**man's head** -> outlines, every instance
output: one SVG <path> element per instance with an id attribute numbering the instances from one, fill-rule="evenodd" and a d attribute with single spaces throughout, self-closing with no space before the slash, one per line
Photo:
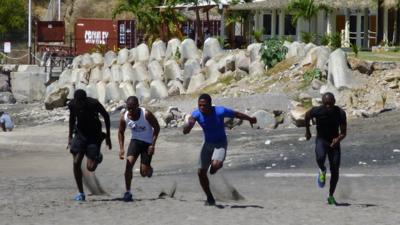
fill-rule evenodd
<path id="1" fill-rule="evenodd" d="M 209 94 L 204 93 L 200 95 L 198 99 L 198 107 L 200 111 L 201 112 L 207 114 L 211 112 L 212 106 L 212 100 Z"/>
<path id="2" fill-rule="evenodd" d="M 136 113 L 138 108 L 139 108 L 139 102 L 137 97 L 135 96 L 131 96 L 127 98 L 126 103 L 127 111 L 129 111 L 131 113 Z"/>
<path id="3" fill-rule="evenodd" d="M 77 107 L 83 107 L 85 104 L 87 97 L 86 93 L 85 91 L 81 89 L 77 89 L 74 93 L 74 99 Z"/>
<path id="4" fill-rule="evenodd" d="M 333 94 L 329 92 L 328 92 L 324 94 L 323 93 L 322 100 L 323 105 L 329 109 L 333 108 L 333 107 L 335 104 L 335 98 Z"/>

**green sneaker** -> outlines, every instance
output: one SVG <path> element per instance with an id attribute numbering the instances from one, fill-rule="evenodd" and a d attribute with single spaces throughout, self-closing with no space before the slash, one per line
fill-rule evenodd
<path id="1" fill-rule="evenodd" d="M 336 205 L 337 203 L 334 197 L 333 196 L 329 196 L 327 199 L 329 205 Z"/>
<path id="2" fill-rule="evenodd" d="M 326 171 L 322 171 L 320 170 L 318 175 L 317 176 L 317 183 L 320 188 L 323 188 L 325 186 L 326 176 Z"/>

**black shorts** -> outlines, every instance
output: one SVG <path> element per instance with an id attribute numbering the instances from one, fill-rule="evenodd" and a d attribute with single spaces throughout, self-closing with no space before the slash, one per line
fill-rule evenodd
<path id="1" fill-rule="evenodd" d="M 100 150 L 101 144 L 104 139 L 101 134 L 99 137 L 87 138 L 81 135 L 77 134 L 75 134 L 72 140 L 72 142 L 70 148 L 70 153 L 74 155 L 79 153 L 83 153 L 87 156 L 86 157 L 92 160 L 95 160 L 100 153 Z"/>
<path id="2" fill-rule="evenodd" d="M 152 156 L 148 154 L 148 147 L 152 144 L 139 140 L 135 139 L 131 139 L 128 149 L 127 154 L 127 156 L 131 156 L 138 157 L 140 154 L 141 158 L 141 164 L 143 164 L 149 166 L 151 162 Z"/>

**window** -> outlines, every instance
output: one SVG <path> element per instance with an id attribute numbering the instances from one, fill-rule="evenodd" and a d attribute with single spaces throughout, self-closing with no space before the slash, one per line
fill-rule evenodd
<path id="1" fill-rule="evenodd" d="M 271 35 L 271 14 L 264 14 L 263 17 L 263 30 L 264 30 L 263 34 L 266 35 Z"/>
<path id="2" fill-rule="evenodd" d="M 285 30 L 284 34 L 287 35 L 296 35 L 296 25 L 295 27 L 292 23 L 292 15 L 285 15 Z"/>

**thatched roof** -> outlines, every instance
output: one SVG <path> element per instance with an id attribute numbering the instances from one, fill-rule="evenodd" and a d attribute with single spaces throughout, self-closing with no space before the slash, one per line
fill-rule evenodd
<path id="1" fill-rule="evenodd" d="M 196 14 L 194 10 L 182 10 L 180 11 L 184 16 L 184 17 L 190 20 L 196 20 Z M 221 16 L 218 12 L 216 8 L 213 8 L 209 10 L 209 19 L 212 20 L 221 20 Z M 200 10 L 200 19 L 202 20 L 206 20 L 206 12 L 205 12 L 202 10 Z"/>
<path id="2" fill-rule="evenodd" d="M 229 10 L 258 10 L 275 9 L 286 8 L 290 1 L 291 0 L 266 0 L 262 1 L 257 1 L 250 3 L 246 3 L 229 6 Z M 372 8 L 376 8 L 376 0 L 316 0 L 315 3 L 318 4 L 324 4 L 330 6 L 330 7 L 339 9 L 344 8 L 355 9 Z M 386 0 L 389 1 L 397 1 L 395 0 Z"/>
<path id="3" fill-rule="evenodd" d="M 384 4 L 383 2 L 384 7 L 391 8 L 396 8 L 399 3 L 399 0 L 384 0 Z"/>

